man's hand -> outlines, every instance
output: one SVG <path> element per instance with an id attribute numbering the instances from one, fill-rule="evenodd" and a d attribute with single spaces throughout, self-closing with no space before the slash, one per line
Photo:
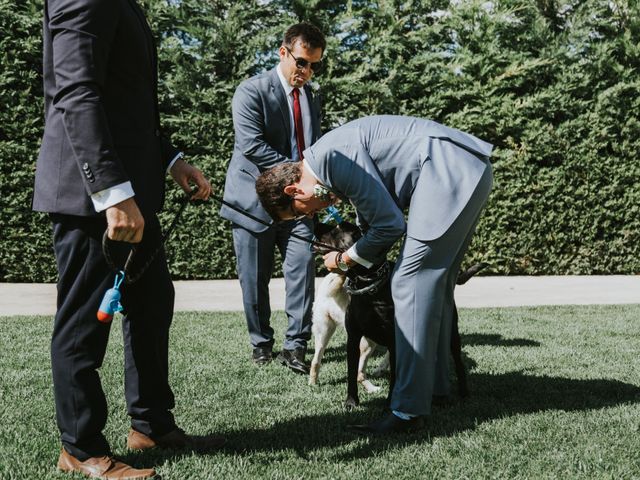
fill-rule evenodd
<path id="1" fill-rule="evenodd" d="M 110 207 L 106 211 L 106 215 L 108 227 L 108 238 L 112 240 L 133 243 L 138 243 L 142 240 L 144 228 L 144 219 L 133 197 L 132 197 Z"/>
<path id="2" fill-rule="evenodd" d="M 339 253 L 340 252 L 334 251 L 330 251 L 332 252 L 329 252 L 323 256 L 324 262 L 325 267 L 331 272 L 340 272 L 340 271 L 337 265 L 337 257 Z"/>
<path id="3" fill-rule="evenodd" d="M 199 169 L 187 163 L 183 159 L 178 159 L 171 168 L 170 172 L 176 183 L 188 194 L 192 193 L 190 184 L 193 183 L 198 187 L 198 190 L 191 200 L 207 200 L 211 194 L 212 188 L 210 183 Z"/>

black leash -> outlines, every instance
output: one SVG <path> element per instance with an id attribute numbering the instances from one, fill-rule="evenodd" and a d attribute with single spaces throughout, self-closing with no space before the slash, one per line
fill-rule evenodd
<path id="1" fill-rule="evenodd" d="M 235 206 L 224 200 L 222 198 L 212 194 L 209 196 L 222 204 L 251 219 L 265 226 L 270 227 L 273 225 L 247 212 L 240 208 Z M 339 248 L 311 239 L 307 238 L 297 234 L 290 232 L 289 235 L 294 238 L 301 240 L 312 245 L 326 249 L 330 251 L 337 251 L 342 253 L 345 251 Z"/>
<path id="2" fill-rule="evenodd" d="M 113 258 L 112 251 L 115 241 L 109 239 L 107 231 L 103 232 L 102 247 L 104 256 L 109 267 L 116 272 L 124 272 L 124 284 L 132 284 L 139 280 L 162 248 L 174 229 L 190 200 L 197 191 L 197 186 L 187 195 L 181 200 L 179 208 L 167 230 L 163 234 L 161 239 L 156 248 L 148 258 L 142 267 L 136 272 L 131 272 L 133 262 L 139 249 L 139 244 L 132 244 L 131 250 L 122 269 L 117 266 Z M 233 205 L 212 193 L 211 197 L 222 204 L 263 225 L 269 227 L 273 225 Z M 342 251 L 342 250 L 330 245 L 290 232 L 290 236 L 315 246 L 333 251 Z"/>
<path id="3" fill-rule="evenodd" d="M 118 268 L 113 258 L 111 249 L 116 242 L 108 237 L 108 231 L 105 230 L 102 240 L 102 249 L 107 265 L 117 273 L 124 273 L 124 284 L 132 284 L 139 280 L 161 250 L 174 229 L 192 197 L 197 192 L 198 188 L 194 186 L 194 189 L 181 200 L 179 208 L 170 225 L 164 233 L 160 241 L 155 249 L 141 268 L 136 272 L 131 272 L 133 261 L 139 249 L 139 244 L 132 244 L 131 250 L 122 269 Z"/>

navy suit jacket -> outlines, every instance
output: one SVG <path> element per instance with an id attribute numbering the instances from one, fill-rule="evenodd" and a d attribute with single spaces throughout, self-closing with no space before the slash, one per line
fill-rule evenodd
<path id="1" fill-rule="evenodd" d="M 143 13 L 134 0 L 46 0 L 44 5 L 43 64 L 45 103 L 45 128 L 36 170 L 33 208 L 38 211 L 85 216 L 97 215 L 89 195 L 127 181 L 132 183 L 136 201 L 144 216 L 153 214 L 162 208 L 166 168 L 178 152 L 161 134 L 157 98 L 157 58 L 153 37 Z"/>
<path id="2" fill-rule="evenodd" d="M 291 161 L 292 153 L 291 136 L 292 128 L 287 98 L 275 68 L 244 81 L 237 88 L 233 98 L 232 109 L 235 134 L 234 150 L 227 172 L 224 194 L 224 200 L 271 224 L 273 220 L 263 208 L 255 191 L 255 180 L 265 170 L 283 162 Z M 258 233 L 264 231 L 267 227 L 223 205 L 220 211 L 221 216 L 250 231 Z M 312 144 L 320 137 L 320 95 L 314 95 L 307 83 L 304 88 L 309 104 L 313 131 Z"/>

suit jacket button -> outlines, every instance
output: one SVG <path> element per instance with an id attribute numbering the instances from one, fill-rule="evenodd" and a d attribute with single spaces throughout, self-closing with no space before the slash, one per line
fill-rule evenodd
<path id="1" fill-rule="evenodd" d="M 161 133 L 159 129 L 156 129 L 155 131 L 155 135 L 156 137 L 160 137 Z"/>

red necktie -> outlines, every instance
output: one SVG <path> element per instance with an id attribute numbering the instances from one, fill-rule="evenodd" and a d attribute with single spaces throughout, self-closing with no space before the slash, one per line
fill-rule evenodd
<path id="1" fill-rule="evenodd" d="M 302 117 L 300 104 L 299 97 L 300 93 L 298 88 L 294 88 L 292 92 L 294 101 L 293 102 L 293 108 L 295 129 L 295 133 L 299 158 L 298 157 L 298 161 L 303 159 L 303 155 L 302 153 L 305 148 L 304 137 L 304 132 L 302 124 Z"/>

